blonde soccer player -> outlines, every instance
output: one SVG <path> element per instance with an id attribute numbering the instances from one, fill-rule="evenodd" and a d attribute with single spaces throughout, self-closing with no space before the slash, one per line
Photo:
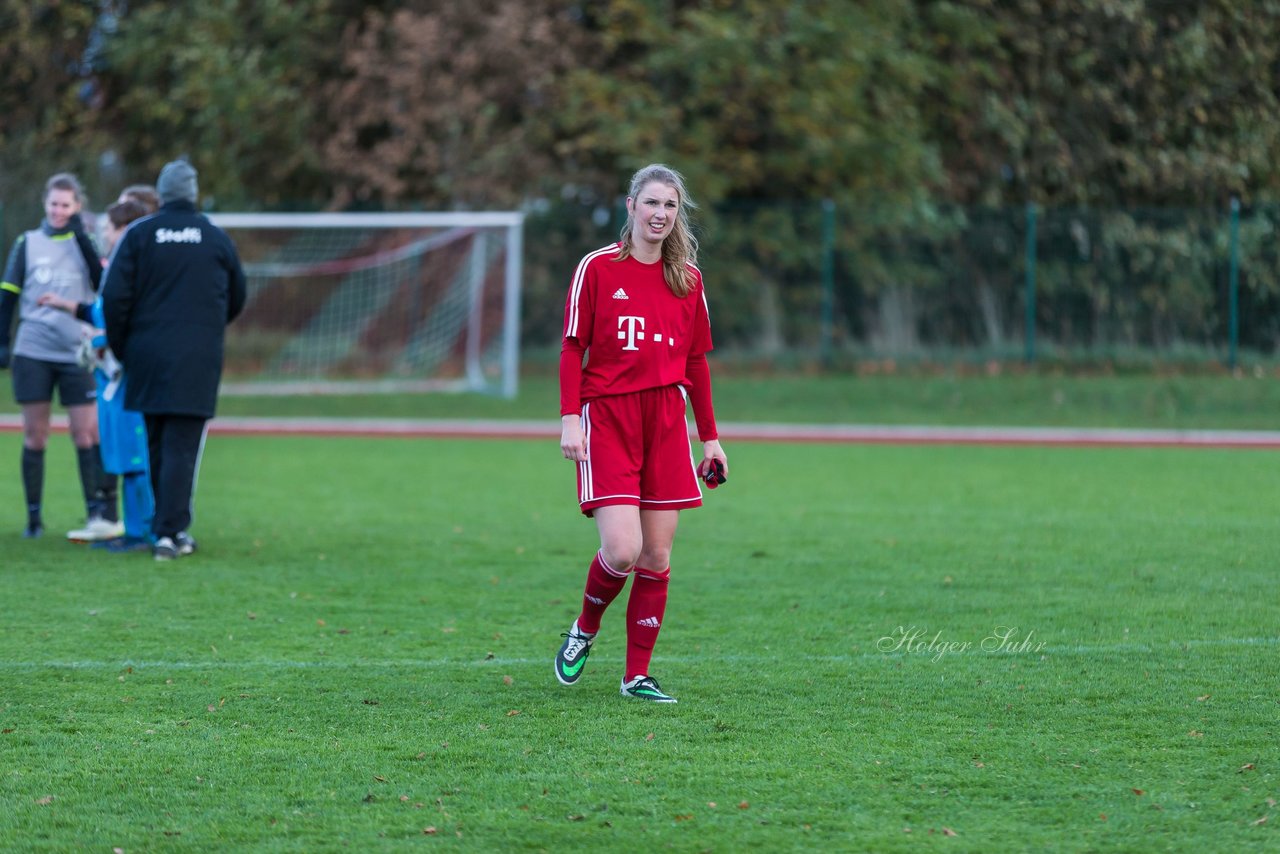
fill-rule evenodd
<path id="1" fill-rule="evenodd" d="M 563 456 L 576 462 L 579 506 L 596 523 L 601 545 L 588 570 L 581 612 L 568 631 L 555 660 L 555 676 L 565 686 L 578 683 L 605 610 L 622 591 L 629 576 L 633 579 L 626 612 L 627 651 L 620 691 L 625 697 L 662 703 L 676 703 L 650 672 L 651 657 L 665 616 L 672 547 L 680 511 L 702 505 L 700 477 L 715 485 L 727 475 L 727 459 L 718 439 L 706 353 L 712 349 L 710 321 L 701 273 L 696 265 L 697 243 L 689 227 L 688 211 L 692 206 L 681 175 L 663 164 L 651 164 L 633 175 L 626 203 L 628 217 L 619 241 L 587 254 L 577 266 L 566 302 L 560 373 Z M 702 448 L 698 462 L 694 458 L 685 416 L 691 403 Z"/>

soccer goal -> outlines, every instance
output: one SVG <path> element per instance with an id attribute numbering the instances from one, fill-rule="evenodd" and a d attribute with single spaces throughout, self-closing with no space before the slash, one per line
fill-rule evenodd
<path id="1" fill-rule="evenodd" d="M 517 212 L 423 213 L 211 214 L 209 218 L 235 240 L 248 281 L 248 298 L 243 314 L 227 330 L 224 394 L 339 394 L 418 391 L 477 391 L 514 397 L 517 389 L 523 215 Z"/>

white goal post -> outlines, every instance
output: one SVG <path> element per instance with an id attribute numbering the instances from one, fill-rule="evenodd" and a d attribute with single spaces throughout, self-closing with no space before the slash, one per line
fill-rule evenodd
<path id="1" fill-rule="evenodd" d="M 523 216 L 520 212 L 426 212 L 422 213 L 210 213 L 209 219 L 229 234 L 237 246 L 248 281 L 248 297 L 243 314 L 228 329 L 223 395 L 339 394 L 432 391 L 476 391 L 515 397 L 518 383 Z"/>

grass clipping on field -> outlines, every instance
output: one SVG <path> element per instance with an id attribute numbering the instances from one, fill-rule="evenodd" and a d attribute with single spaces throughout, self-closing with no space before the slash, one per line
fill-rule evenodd
<path id="1" fill-rule="evenodd" d="M 625 600 L 610 608 L 580 684 L 568 690 L 554 680 L 551 658 L 577 612 L 597 533 L 575 508 L 573 472 L 549 442 L 230 438 L 214 436 L 207 447 L 195 510 L 201 553 L 168 565 L 63 543 L 56 533 L 81 517 L 71 452 L 49 451 L 45 540 L 20 540 L 17 510 L 1 539 L 6 610 L 0 641 L 1 848 L 396 848 L 413 839 L 457 839 L 484 851 L 632 845 L 693 850 L 900 849 L 931 836 L 967 848 L 1218 849 L 1275 845 L 1277 782 L 1277 492 L 1280 458 L 1269 452 L 749 445 L 728 446 L 733 479 L 680 521 L 667 611 L 652 670 L 680 705 L 660 708 L 618 696 L 625 645 Z M 21 508 L 17 476 L 0 481 L 0 505 Z M 17 459 L 19 436 L 0 434 L 0 458 Z"/>

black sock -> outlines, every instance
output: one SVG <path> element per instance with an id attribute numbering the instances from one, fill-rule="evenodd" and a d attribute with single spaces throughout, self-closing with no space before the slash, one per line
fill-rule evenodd
<path id="1" fill-rule="evenodd" d="M 91 518 L 102 515 L 99 496 L 104 475 L 101 462 L 101 458 L 98 448 L 94 446 L 89 448 L 77 448 L 77 457 L 81 482 L 86 506 L 86 515 Z"/>
<path id="2" fill-rule="evenodd" d="M 102 517 L 108 521 L 113 522 L 119 522 L 118 476 L 108 472 L 103 468 L 101 482 L 95 496 Z M 94 451 L 101 462 L 101 445 L 94 445 Z"/>
<path id="3" fill-rule="evenodd" d="M 35 450 L 24 447 L 22 451 L 21 464 L 22 476 L 27 506 L 29 524 L 38 524 L 41 520 L 42 494 L 44 478 L 44 463 L 45 453 L 43 449 Z"/>

